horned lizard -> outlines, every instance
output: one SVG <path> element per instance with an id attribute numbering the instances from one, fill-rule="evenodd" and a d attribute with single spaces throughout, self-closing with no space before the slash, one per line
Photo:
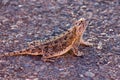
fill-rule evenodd
<path id="1" fill-rule="evenodd" d="M 85 42 L 83 39 L 83 34 L 86 28 L 86 22 L 84 18 L 80 18 L 82 19 L 77 20 L 74 25 L 73 27 L 72 27 L 62 34 L 58 36 L 57 36 L 53 39 L 48 40 L 41 43 L 40 42 L 39 40 L 31 42 L 29 45 L 29 47 L 25 49 L 20 51 L 16 51 L 8 53 L 1 54 L 0 57 L 7 56 L 21 55 L 25 54 L 34 55 L 40 55 L 44 56 L 41 58 L 45 59 L 48 59 L 54 57 L 56 57 L 62 55 L 66 53 L 70 50 L 72 50 L 75 55 L 77 56 L 81 56 L 83 54 L 79 55 L 81 54 L 78 55 L 78 46 L 80 45 L 91 46 L 92 44 L 93 43 Z"/>

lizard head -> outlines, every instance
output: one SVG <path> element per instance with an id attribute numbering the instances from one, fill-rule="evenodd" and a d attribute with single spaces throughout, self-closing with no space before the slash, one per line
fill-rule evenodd
<path id="1" fill-rule="evenodd" d="M 79 19 L 79 20 L 75 22 L 76 34 L 77 36 L 81 36 L 84 32 L 86 28 L 86 22 L 84 18 L 83 18 Z"/>

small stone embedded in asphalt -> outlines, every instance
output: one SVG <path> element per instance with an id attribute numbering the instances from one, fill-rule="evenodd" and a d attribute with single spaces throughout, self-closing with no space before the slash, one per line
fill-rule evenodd
<path id="1" fill-rule="evenodd" d="M 105 33 L 101 33 L 102 36 L 107 36 L 107 34 Z"/>
<path id="2" fill-rule="evenodd" d="M 109 29 L 110 32 L 115 31 L 113 29 Z"/>
<path id="3" fill-rule="evenodd" d="M 79 74 L 80 77 L 84 77 L 84 75 L 83 74 Z"/>
<path id="4" fill-rule="evenodd" d="M 89 71 L 87 71 L 86 73 L 85 71 L 85 76 L 92 77 L 96 76 L 95 75 L 95 74 Z"/>
<path id="5" fill-rule="evenodd" d="M 16 25 L 11 25 L 11 29 L 17 29 L 19 27 Z"/>
<path id="6" fill-rule="evenodd" d="M 102 49 L 102 43 L 101 40 L 98 44 L 97 49 Z"/>
<path id="7" fill-rule="evenodd" d="M 88 19 L 91 19 L 93 15 L 93 13 L 91 12 L 87 12 L 86 17 L 87 15 Z"/>
<path id="8" fill-rule="evenodd" d="M 67 74 L 68 76 L 70 72 L 66 71 L 64 72 L 60 72 L 61 77 L 63 77 L 63 78 L 67 76 Z"/>
<path id="9" fill-rule="evenodd" d="M 18 7 L 22 7 L 24 5 L 18 5 Z"/>
<path id="10" fill-rule="evenodd" d="M 39 80 L 39 78 L 35 78 L 33 79 L 24 79 L 27 80 Z"/>
<path id="11" fill-rule="evenodd" d="M 85 54 L 84 53 L 79 51 L 78 52 L 77 56 L 81 56 Z"/>

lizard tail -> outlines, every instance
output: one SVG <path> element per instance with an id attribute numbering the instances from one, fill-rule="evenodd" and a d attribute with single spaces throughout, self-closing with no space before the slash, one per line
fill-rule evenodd
<path id="1" fill-rule="evenodd" d="M 13 52 L 9 52 L 1 54 L 0 53 L 0 57 L 4 57 L 7 56 L 5 57 L 10 56 L 22 55 L 23 53 L 18 52 L 20 51 L 17 51 Z"/>
<path id="2" fill-rule="evenodd" d="M 30 53 L 25 50 L 22 50 L 20 51 L 8 52 L 1 54 L 0 53 L 0 57 L 10 56 L 14 56 L 27 54 Z"/>

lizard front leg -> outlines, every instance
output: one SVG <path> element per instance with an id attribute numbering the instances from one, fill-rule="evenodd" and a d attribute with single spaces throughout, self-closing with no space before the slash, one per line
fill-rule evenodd
<path id="1" fill-rule="evenodd" d="M 85 41 L 82 39 L 80 41 L 80 45 L 87 46 L 93 46 L 93 44 L 89 42 Z"/>
<path id="2" fill-rule="evenodd" d="M 79 45 L 73 45 L 72 49 L 73 53 L 77 56 L 81 56 L 84 55 L 83 53 L 79 51 Z"/>

